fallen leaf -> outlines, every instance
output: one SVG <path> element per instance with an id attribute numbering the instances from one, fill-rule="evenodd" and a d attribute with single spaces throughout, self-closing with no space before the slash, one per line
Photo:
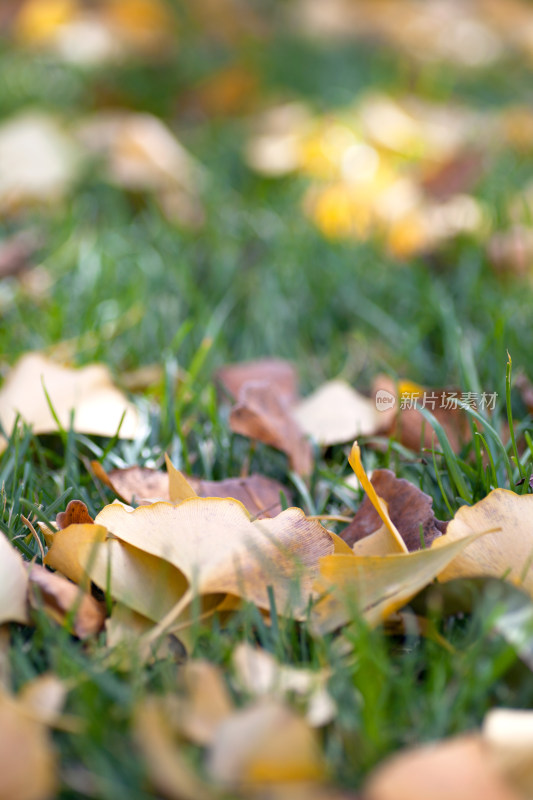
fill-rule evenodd
<path id="1" fill-rule="evenodd" d="M 244 384 L 239 393 L 237 404 L 232 408 L 229 419 L 230 428 L 235 432 L 253 439 L 256 439 L 280 450 L 288 455 L 291 468 L 300 475 L 308 475 L 312 472 L 313 460 L 311 445 L 293 417 L 290 406 L 277 392 L 273 385 L 263 381 L 249 382 Z"/>
<path id="2" fill-rule="evenodd" d="M 69 430 L 73 411 L 72 427 L 74 431 L 99 436 L 113 437 L 119 431 L 119 438 L 135 438 L 142 429 L 137 410 L 113 384 L 110 373 L 106 367 L 96 364 L 77 369 L 64 367 L 48 359 L 40 353 L 34 352 L 22 356 L 9 373 L 0 391 L 0 422 L 8 434 L 12 431 L 18 414 L 29 425 L 37 435 L 57 432 L 58 428 L 47 401 L 46 392 L 63 429 Z M 5 448 L 5 441 L 0 440 L 0 449 Z"/>
<path id="3" fill-rule="evenodd" d="M 196 659 L 187 661 L 181 668 L 178 676 L 185 693 L 183 697 L 169 696 L 169 708 L 176 726 L 187 739 L 197 744 L 204 746 L 211 743 L 221 722 L 230 716 L 234 710 L 234 705 L 226 685 L 220 668 L 206 661 Z"/>
<path id="4" fill-rule="evenodd" d="M 359 556 L 337 555 L 326 556 L 320 560 L 320 578 L 316 588 L 331 592 L 321 598 L 311 612 L 314 629 L 321 634 L 334 630 L 357 616 L 363 617 L 369 625 L 377 625 L 403 606 L 432 581 L 466 548 L 474 543 L 478 537 L 485 535 L 485 530 L 456 541 L 446 541 L 446 536 L 436 539 L 430 549 L 391 555 L 377 556 L 363 555 Z"/>
<path id="5" fill-rule="evenodd" d="M 5 535 L 0 532 L 0 624 L 10 621 L 28 623 L 27 597 L 28 585 L 28 571 L 19 552 L 13 547 Z"/>
<path id="6" fill-rule="evenodd" d="M 163 210 L 175 215 L 178 221 L 197 227 L 203 223 L 204 212 L 199 197 L 199 189 L 205 182 L 205 173 L 203 169 L 174 136 L 161 120 L 149 114 L 116 111 L 96 115 L 80 124 L 78 134 L 80 141 L 89 151 L 103 158 L 108 179 L 114 184 L 131 191 L 155 191 Z"/>
<path id="7" fill-rule="evenodd" d="M 65 511 L 57 514 L 56 519 L 56 524 L 59 529 L 63 529 L 72 524 L 78 524 L 93 523 L 94 521 L 90 515 L 86 506 L 82 501 L 74 499 L 69 502 Z"/>
<path id="8" fill-rule="evenodd" d="M 103 526 L 122 542 L 175 566 L 186 578 L 189 588 L 175 608 L 161 622 L 161 627 L 171 625 L 190 601 L 193 592 L 203 595 L 230 594 L 247 599 L 268 610 L 271 604 L 268 589 L 271 585 L 279 614 L 289 611 L 293 616 L 304 614 L 320 556 L 333 551 L 333 543 L 327 531 L 320 524 L 308 520 L 300 509 L 288 509 L 275 518 L 252 522 L 245 508 L 235 500 L 214 498 L 191 498 L 176 506 L 162 502 L 129 510 L 119 504 L 108 505 L 96 516 L 94 527 Z M 64 538 L 66 531 L 56 534 Z"/>
<path id="9" fill-rule="evenodd" d="M 447 523 L 436 520 L 432 507 L 433 499 L 405 479 L 398 479 L 391 470 L 380 469 L 373 471 L 371 482 L 378 496 L 386 503 L 389 516 L 394 525 L 399 532 L 409 551 L 418 550 L 423 546 L 428 548 L 433 540 L 443 534 L 446 530 Z M 348 544 L 353 545 L 376 531 L 381 525 L 381 520 L 370 499 L 366 496 L 351 523 L 344 528 L 340 535 Z"/>
<path id="10" fill-rule="evenodd" d="M 41 112 L 25 112 L 4 121 L 0 127 L 0 212 L 5 213 L 13 213 L 24 207 L 35 205 L 48 206 L 60 200 L 70 187 L 78 172 L 78 152 L 73 142 L 54 118 Z"/>
<path id="11" fill-rule="evenodd" d="M 67 684 L 53 673 L 49 672 L 40 675 L 36 678 L 24 684 L 17 696 L 17 700 L 25 707 L 32 718 L 49 726 L 54 726 L 61 723 L 61 714 L 68 692 Z"/>
<path id="12" fill-rule="evenodd" d="M 516 793 L 502 777 L 488 755 L 480 737 L 474 733 L 441 742 L 427 745 L 392 756 L 373 772 L 363 787 L 364 800 L 460 800 L 479 798 L 486 800 L 523 800 L 523 796 Z"/>
<path id="13" fill-rule="evenodd" d="M 53 534 L 52 542 L 44 560 L 46 565 L 60 572 L 75 583 L 84 587 L 88 587 L 89 581 L 86 570 L 86 561 L 90 561 L 96 554 L 96 544 L 105 541 L 107 534 L 106 527 L 92 523 L 73 524 Z M 84 562 L 79 559 L 83 554 Z"/>
<path id="14" fill-rule="evenodd" d="M 461 393 L 447 389 L 427 389 L 411 382 L 405 381 L 396 382 L 384 375 L 379 375 L 374 382 L 374 395 L 378 401 L 381 396 L 383 405 L 381 431 L 388 436 L 394 436 L 405 446 L 415 451 L 425 448 L 439 447 L 438 439 L 431 426 L 416 406 L 421 404 L 426 396 L 425 406 L 435 417 L 445 431 L 454 452 L 459 452 L 463 444 L 471 438 L 467 414 L 455 404 L 455 400 L 460 400 Z"/>
<path id="15" fill-rule="evenodd" d="M 66 620 L 72 617 L 71 622 L 72 632 L 82 640 L 103 630 L 106 614 L 105 605 L 87 593 L 81 592 L 79 587 L 65 578 L 42 567 L 34 564 L 31 568 L 29 575 L 29 598 L 32 606 L 45 611 L 60 624 L 65 624 Z"/>
<path id="16" fill-rule="evenodd" d="M 242 503 L 254 518 L 273 517 L 282 512 L 279 494 L 283 493 L 287 501 L 287 505 L 291 505 L 292 496 L 289 490 L 279 482 L 262 475 L 254 473 L 242 478 L 229 478 L 218 481 L 210 481 L 191 476 L 184 476 L 191 488 L 201 497 L 233 498 Z M 169 474 L 159 470 L 134 466 L 129 468 L 112 470 L 107 474 L 98 462 L 92 461 L 92 468 L 98 478 L 129 504 L 141 504 L 152 503 L 158 500 L 170 501 L 169 484 Z"/>
<path id="17" fill-rule="evenodd" d="M 174 467 L 166 452 L 165 459 L 167 469 L 168 481 L 168 490 L 170 497 L 171 503 L 179 503 L 191 497 L 197 497 L 197 494 L 191 485 L 182 473 Z"/>
<path id="18" fill-rule="evenodd" d="M 302 718 L 279 703 L 263 701 L 234 713 L 219 725 L 208 754 L 207 770 L 213 780 L 228 788 L 247 787 L 289 782 L 294 783 L 309 781 L 320 782 L 326 776 L 326 767 L 316 734 Z"/>
<path id="19" fill-rule="evenodd" d="M 133 731 L 137 748 L 142 755 L 151 781 L 158 791 L 171 800 L 214 800 L 216 795 L 196 774 L 184 755 L 182 747 L 177 744 L 165 710 L 164 699 L 147 698 L 136 709 L 133 720 Z"/>
<path id="20" fill-rule="evenodd" d="M 233 399 L 238 399 L 240 392 L 246 384 L 260 382 L 268 384 L 283 402 L 291 405 L 299 399 L 298 388 L 298 381 L 295 369 L 290 362 L 273 358 L 266 358 L 256 360 L 227 365 L 216 371 L 216 379 Z"/>
<path id="21" fill-rule="evenodd" d="M 516 791 L 528 798 L 533 795 L 533 762 L 531 758 L 531 753 L 533 749 L 533 712 L 529 710 L 495 708 L 489 711 L 483 722 L 482 737 L 492 763 L 500 773 Z"/>
<path id="22" fill-rule="evenodd" d="M 306 719 L 312 727 L 319 727 L 327 724 L 333 720 L 337 713 L 337 707 L 327 689 L 327 683 L 330 677 L 330 670 L 314 671 L 310 669 L 298 668 L 280 664 L 272 655 L 265 650 L 253 647 L 246 643 L 240 643 L 233 649 L 232 664 L 238 687 L 255 698 L 270 697 L 282 702 L 286 701 L 289 694 L 294 693 L 305 702 L 306 710 Z"/>
<path id="23" fill-rule="evenodd" d="M 323 447 L 351 441 L 357 437 L 375 434 L 379 428 L 380 414 L 376 409 L 375 402 L 356 392 L 350 385 L 343 381 L 335 380 L 324 384 L 312 394 L 301 401 L 292 409 L 293 416 L 303 432 L 314 439 Z"/>
<path id="24" fill-rule="evenodd" d="M 0 279 L 6 277 L 15 276 L 30 269 L 32 265 L 32 257 L 39 247 L 41 243 L 40 238 L 34 231 L 28 230 L 23 230 L 3 240 L 0 245 Z"/>
<path id="25" fill-rule="evenodd" d="M 425 169 L 422 181 L 422 186 L 425 192 L 430 198 L 437 199 L 442 201 L 461 193 L 468 192 L 473 188 L 480 178 L 483 172 L 484 160 L 480 152 L 473 150 L 466 150 L 455 154 L 443 162 Z"/>
<path id="26" fill-rule="evenodd" d="M 523 225 L 515 225 L 508 230 L 494 233 L 487 242 L 487 250 L 489 261 L 497 273 L 503 276 L 507 275 L 513 277 L 524 277 L 529 274 L 533 265 L 533 230 Z"/>
<path id="27" fill-rule="evenodd" d="M 30 717 L 24 703 L 0 690 L 0 797 L 21 800 L 47 800 L 54 795 L 58 787 L 57 766 L 54 750 L 45 726 L 40 722 Z"/>
<path id="28" fill-rule="evenodd" d="M 259 81 L 258 76 L 249 64 L 237 63 L 225 67 L 211 75 L 199 84 L 191 88 L 180 100 L 180 105 L 185 107 L 186 112 L 202 117 L 220 117 L 238 115 L 248 111 L 254 104 L 258 95 Z"/>
<path id="29" fill-rule="evenodd" d="M 433 543 L 432 548 L 443 542 L 458 543 L 465 537 L 481 530 L 497 529 L 495 533 L 486 534 L 482 542 L 477 542 L 470 546 L 467 551 L 462 553 L 439 574 L 439 580 L 444 581 L 459 577 L 493 576 L 497 578 L 504 578 L 533 595 L 533 571 L 531 567 L 533 559 L 533 495 L 519 495 L 504 489 L 495 489 L 486 497 L 472 506 L 462 506 L 448 525 L 446 535 Z"/>

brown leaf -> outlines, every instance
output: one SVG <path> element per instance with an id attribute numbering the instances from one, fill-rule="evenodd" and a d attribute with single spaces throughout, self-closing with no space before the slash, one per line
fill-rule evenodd
<path id="1" fill-rule="evenodd" d="M 386 502 L 391 520 L 400 533 L 409 551 L 419 550 L 421 546 L 421 534 L 423 534 L 424 546 L 429 547 L 432 541 L 445 532 L 447 523 L 436 520 L 432 507 L 433 499 L 405 479 L 398 479 L 391 470 L 381 469 L 373 471 L 371 482 L 380 498 Z M 341 536 L 350 546 L 373 533 L 383 524 L 368 495 L 363 501 L 351 523 L 341 532 Z"/>
<path id="2" fill-rule="evenodd" d="M 294 368 L 290 362 L 281 359 L 271 358 L 265 358 L 256 360 L 227 365 L 219 369 L 216 374 L 216 378 L 232 398 L 238 399 L 241 390 L 247 383 L 260 381 L 267 384 L 288 404 L 292 404 L 299 399 L 297 375 Z"/>
<path id="3" fill-rule="evenodd" d="M 40 608 L 43 601 L 45 611 L 60 624 L 64 623 L 69 614 L 76 608 L 76 612 L 72 624 L 74 634 L 80 639 L 84 639 L 99 632 L 104 626 L 106 614 L 105 605 L 87 593 L 81 592 L 79 587 L 67 579 L 40 566 L 33 564 L 29 575 L 30 589 L 29 596 L 32 606 Z"/>
<path id="4" fill-rule="evenodd" d="M 364 800 L 440 800 L 472 800 L 477 797 L 486 800 L 520 800 L 521 797 L 504 781 L 491 761 L 479 736 L 470 734 L 439 743 L 427 745 L 392 756 L 381 765 L 371 775 L 363 789 Z"/>
<path id="5" fill-rule="evenodd" d="M 394 436 L 405 446 L 417 452 L 421 447 L 430 448 L 434 445 L 438 446 L 438 440 L 430 424 L 414 405 L 414 399 L 424 394 L 435 399 L 434 406 L 428 403 L 427 407 L 444 429 L 454 452 L 458 452 L 463 444 L 470 439 L 470 431 L 467 414 L 461 409 L 456 407 L 450 398 L 460 399 L 460 393 L 447 389 L 426 389 L 410 382 L 403 381 L 398 383 L 385 375 L 378 375 L 374 382 L 374 394 L 379 402 L 380 395 L 384 400 L 381 429 L 387 435 Z M 413 407 L 399 408 L 402 396 L 413 397 Z"/>
<path id="6" fill-rule="evenodd" d="M 5 239 L 0 245 L 0 278 L 17 275 L 31 267 L 31 258 L 39 246 L 40 242 L 38 237 L 33 231 L 22 231 Z"/>
<path id="7" fill-rule="evenodd" d="M 446 200 L 458 194 L 467 193 L 473 189 L 483 172 L 484 160 L 480 152 L 473 150 L 465 150 L 465 151 L 453 154 L 450 158 L 427 169 L 422 181 L 422 187 L 430 198 L 442 201 Z"/>
<path id="8" fill-rule="evenodd" d="M 71 524 L 93 523 L 94 521 L 90 515 L 86 506 L 82 501 L 74 499 L 69 502 L 65 511 L 57 514 L 56 518 L 56 522 L 58 529 L 63 529 L 67 527 Z"/>
<path id="9" fill-rule="evenodd" d="M 230 478 L 220 481 L 209 481 L 190 476 L 185 476 L 188 482 L 200 497 L 211 497 L 232 498 L 240 501 L 254 517 L 273 517 L 281 512 L 280 492 L 284 493 L 290 507 L 292 500 L 291 493 L 280 483 L 268 477 L 254 473 L 244 478 Z M 94 461 L 92 465 L 95 474 L 120 497 L 129 504 L 147 504 L 157 500 L 170 501 L 168 481 L 168 473 L 158 470 L 134 466 L 129 468 L 112 470 L 107 475 L 98 462 Z"/>
<path id="10" fill-rule="evenodd" d="M 263 381 L 246 382 L 239 392 L 237 405 L 232 408 L 229 420 L 231 429 L 235 432 L 263 442 L 284 452 L 288 455 L 291 467 L 297 474 L 308 475 L 312 472 L 313 460 L 311 446 L 296 422 L 286 399 L 278 393 L 274 385 Z"/>

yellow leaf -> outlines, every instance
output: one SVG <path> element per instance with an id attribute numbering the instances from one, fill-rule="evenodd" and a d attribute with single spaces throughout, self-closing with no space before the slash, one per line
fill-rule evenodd
<path id="1" fill-rule="evenodd" d="M 165 459 L 168 476 L 168 489 L 171 501 L 174 503 L 179 503 L 188 498 L 198 496 L 195 491 L 182 473 L 175 468 L 167 454 L 165 452 Z"/>
<path id="2" fill-rule="evenodd" d="M 16 800 L 46 800 L 54 795 L 57 787 L 56 760 L 51 742 L 44 725 L 29 715 L 24 703 L 0 691 L 0 798 Z"/>
<path id="3" fill-rule="evenodd" d="M 495 489 L 485 498 L 474 505 L 461 507 L 448 525 L 446 535 L 441 539 L 451 542 L 459 542 L 465 537 L 477 531 L 497 528 L 496 532 L 491 533 L 462 553 L 439 574 L 439 580 L 445 581 L 457 577 L 493 576 L 500 578 L 504 577 L 515 585 L 522 587 L 533 597 L 533 495 L 519 495 L 504 489 Z M 432 545 L 432 549 L 437 543 L 437 539 Z"/>
<path id="4" fill-rule="evenodd" d="M 294 508 L 288 509 L 272 519 L 251 521 L 250 516 L 242 504 L 234 500 L 215 498 L 191 498 L 176 506 L 162 502 L 129 510 L 118 504 L 107 505 L 97 516 L 95 522 L 106 527 L 116 538 L 151 555 L 168 562 L 181 571 L 190 584 L 188 603 L 195 592 L 202 595 L 227 593 L 245 598 L 268 610 L 271 604 L 268 588 L 271 585 L 278 611 L 296 616 L 304 616 L 314 580 L 318 572 L 318 558 L 333 552 L 333 544 L 329 533 L 319 523 L 307 520 L 302 510 Z M 162 626 L 172 624 L 186 606 L 185 594 L 180 604 L 161 622 Z"/>
<path id="5" fill-rule="evenodd" d="M 375 434 L 379 427 L 380 417 L 374 402 L 355 391 L 349 384 L 340 380 L 333 380 L 324 384 L 311 395 L 298 403 L 292 410 L 293 415 L 304 433 L 314 438 L 320 445 L 325 446 L 351 441 L 357 436 Z"/>
<path id="6" fill-rule="evenodd" d="M 94 435 L 111 437 L 117 433 L 121 420 L 124 415 L 119 434 L 120 438 L 135 438 L 140 429 L 139 417 L 136 410 L 113 384 L 107 367 L 95 364 L 79 369 L 66 368 L 35 352 L 24 355 L 11 370 L 0 392 L 0 422 L 8 433 L 12 431 L 17 414 L 39 434 L 58 432 L 58 426 L 50 410 L 46 392 L 63 429 L 69 429 L 73 412 L 72 426 L 74 431 Z"/>
<path id="7" fill-rule="evenodd" d="M 322 634 L 343 625 L 356 615 L 362 616 L 370 625 L 378 624 L 399 609 L 428 584 L 455 558 L 485 532 L 477 532 L 454 542 L 447 542 L 445 536 L 435 540 L 431 549 L 384 556 L 358 556 L 336 555 L 326 556 L 320 560 L 320 576 L 323 589 L 329 589 L 331 593 L 322 598 L 313 609 L 312 618 L 315 629 Z"/>
<path id="8" fill-rule="evenodd" d="M 87 563 L 87 548 L 92 552 L 96 553 L 96 544 L 105 541 L 107 534 L 106 528 L 96 524 L 86 523 L 84 524 L 74 524 L 56 532 L 53 536 L 52 544 L 44 560 L 45 564 L 60 572 L 65 576 L 81 586 L 88 587 L 89 580 L 86 569 Z"/>
<path id="9" fill-rule="evenodd" d="M 349 458 L 349 462 L 357 477 L 385 526 L 386 531 L 390 534 L 390 553 L 399 552 L 407 553 L 408 549 L 403 540 L 400 534 L 392 522 L 388 513 L 386 504 L 377 494 L 372 484 L 368 478 L 362 464 L 360 449 L 356 441 L 354 443 Z M 383 546 L 383 540 L 386 539 L 386 533 L 380 534 L 380 551 Z"/>
<path id="10" fill-rule="evenodd" d="M 322 780 L 326 774 L 326 768 L 316 734 L 305 720 L 278 702 L 267 702 L 263 701 L 235 713 L 220 724 L 208 755 L 208 771 L 212 778 L 221 784 L 230 787 L 242 785 L 249 787 L 268 784 Z"/>

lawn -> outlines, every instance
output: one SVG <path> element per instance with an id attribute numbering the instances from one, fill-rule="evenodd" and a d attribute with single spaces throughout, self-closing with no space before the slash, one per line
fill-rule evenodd
<path id="1" fill-rule="evenodd" d="M 165 452 L 178 470 L 195 479 L 215 482 L 257 473 L 282 483 L 281 507 L 293 505 L 340 535 L 366 496 L 348 461 L 353 440 L 312 441 L 312 470 L 306 474 L 265 437 L 237 434 L 218 372 L 223 365 L 272 356 L 292 362 L 302 397 L 337 377 L 371 400 L 384 374 L 405 394 L 450 390 L 493 397 L 493 409 L 452 410 L 450 420 L 425 412 L 409 441 L 393 426 L 357 435 L 366 473 L 386 468 L 432 497 L 436 520 L 452 520 L 460 508 L 482 501 L 496 488 L 511 490 L 516 503 L 527 503 L 532 469 L 530 367 L 533 245 L 533 118 L 530 50 L 517 32 L 533 17 L 533 6 L 515 1 L 504 25 L 489 1 L 449 13 L 446 47 L 433 30 L 444 22 L 411 2 L 334 2 L 329 29 L 314 2 L 211 2 L 158 4 L 94 3 L 94 18 L 113 33 L 107 57 L 84 57 L 79 39 L 57 39 L 57 29 L 68 30 L 83 3 L 25 2 L 5 4 L 0 60 L 0 381 L 31 350 L 76 369 L 100 361 L 137 410 L 141 422 L 133 439 L 68 429 L 36 435 L 27 425 L 4 431 L 8 444 L 0 455 L 0 528 L 24 559 L 41 564 L 49 542 L 38 523 L 50 526 L 71 499 L 82 500 L 92 518 L 118 496 L 95 475 L 94 460 L 108 472 L 134 466 L 165 470 Z M 368 776 L 390 753 L 479 729 L 491 708 L 533 709 L 529 561 L 521 561 L 445 583 L 427 582 L 377 622 L 350 603 L 341 623 L 318 631 L 310 612 L 295 620 L 270 591 L 267 609 L 247 596 L 232 613 L 202 614 L 201 598 L 193 598 L 190 624 L 150 655 L 131 638 L 111 645 L 106 630 L 81 639 L 73 633 L 77 605 L 59 621 L 37 590 L 29 626 L 11 620 L 0 595 L 0 719 L 7 732 L 14 706 L 39 676 L 55 675 L 62 703 L 41 688 L 53 711 L 26 712 L 53 752 L 21 724 L 10 736 L 21 745 L 10 752 L 0 729 L 0 773 L 14 776 L 1 798 L 149 798 L 292 797 L 393 799 L 384 789 L 366 790 Z M 310 689 L 268 693 L 275 718 L 262 732 L 252 766 L 229 766 L 232 752 L 247 749 L 246 732 L 213 746 L 220 693 L 236 717 L 257 702 L 254 689 L 238 677 L 235 652 L 245 644 L 318 678 L 333 712 L 309 726 Z M 52 188 L 39 181 L 40 147 L 19 128 L 11 151 L 5 144 L 7 126 L 26 115 L 33 131 L 44 114 L 60 138 L 58 173 L 69 173 Z M 139 128 L 97 126 L 110 113 L 152 115 L 166 127 L 137 135 Z M 531 511 L 521 504 L 518 525 L 500 521 L 511 563 L 516 539 L 531 537 Z M 425 22 L 418 40 L 394 31 L 394 14 Z M 259 139 L 269 134 L 286 166 L 273 165 Z M 110 612 L 116 597 L 93 581 L 92 593 Z M 263 112 L 282 107 L 287 121 L 270 130 Z M 274 751 L 274 730 L 294 758 Z M 26 391 L 41 393 L 40 376 Z M 512 791 L 533 793 L 533 782 Z"/>

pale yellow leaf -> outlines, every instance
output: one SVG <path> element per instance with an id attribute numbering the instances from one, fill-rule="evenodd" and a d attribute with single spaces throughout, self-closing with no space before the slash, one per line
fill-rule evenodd
<path id="1" fill-rule="evenodd" d="M 72 427 L 75 432 L 110 437 L 115 436 L 124 415 L 119 434 L 120 438 L 135 438 L 141 429 L 138 413 L 135 408 L 113 384 L 110 373 L 106 367 L 96 364 L 78 369 L 64 367 L 36 352 L 23 355 L 9 373 L 0 391 L 0 421 L 8 434 L 12 431 L 17 414 L 38 434 L 57 432 L 58 428 L 49 406 L 45 390 L 63 428 L 69 430 L 73 411 Z"/>
<path id="2" fill-rule="evenodd" d="M 198 495 L 182 473 L 175 468 L 167 454 L 165 452 L 165 459 L 168 476 L 168 491 L 170 496 L 170 500 L 174 503 L 178 503 L 191 497 L 197 497 Z"/>
<path id="3" fill-rule="evenodd" d="M 462 553 L 439 574 L 439 579 L 444 581 L 459 577 L 493 576 L 506 579 L 521 587 L 533 596 L 533 495 L 519 495 L 504 489 L 495 489 L 486 497 L 474 505 L 461 507 L 448 525 L 446 535 L 441 539 L 451 542 L 459 542 L 465 537 L 481 530 L 496 529 Z M 437 539 L 432 546 L 432 550 L 438 543 Z"/>
<path id="4" fill-rule="evenodd" d="M 207 762 L 208 773 L 217 782 L 228 787 L 246 786 L 251 787 L 268 784 L 309 781 L 320 781 L 326 776 L 326 767 L 317 736 L 305 720 L 278 702 L 272 701 L 263 701 L 235 713 L 220 724 L 212 743 Z"/>
<path id="5" fill-rule="evenodd" d="M 484 719 L 482 733 L 483 741 L 493 763 L 501 774 L 505 777 L 516 790 L 523 793 L 528 798 L 533 796 L 533 710 L 508 709 L 498 708 L 490 711 Z"/>
<path id="6" fill-rule="evenodd" d="M 292 409 L 292 413 L 303 432 L 314 439 L 323 447 L 351 441 L 360 435 L 365 436 L 375 434 L 380 426 L 380 414 L 376 409 L 375 402 L 358 393 L 347 383 L 341 380 L 334 380 L 326 383 Z"/>
<path id="7" fill-rule="evenodd" d="M 83 524 L 73 524 L 64 529 L 58 531 L 54 534 L 51 546 L 44 560 L 45 564 L 60 572 L 65 576 L 81 586 L 87 586 L 89 581 L 86 569 L 87 559 L 87 548 L 96 554 L 96 545 L 107 538 L 107 530 L 101 525 L 85 523 Z"/>
<path id="8" fill-rule="evenodd" d="M 28 580 L 28 572 L 25 566 L 21 555 L 11 544 L 4 534 L 0 532 L 0 624 L 10 621 L 24 623 L 29 622 L 27 602 Z"/>

